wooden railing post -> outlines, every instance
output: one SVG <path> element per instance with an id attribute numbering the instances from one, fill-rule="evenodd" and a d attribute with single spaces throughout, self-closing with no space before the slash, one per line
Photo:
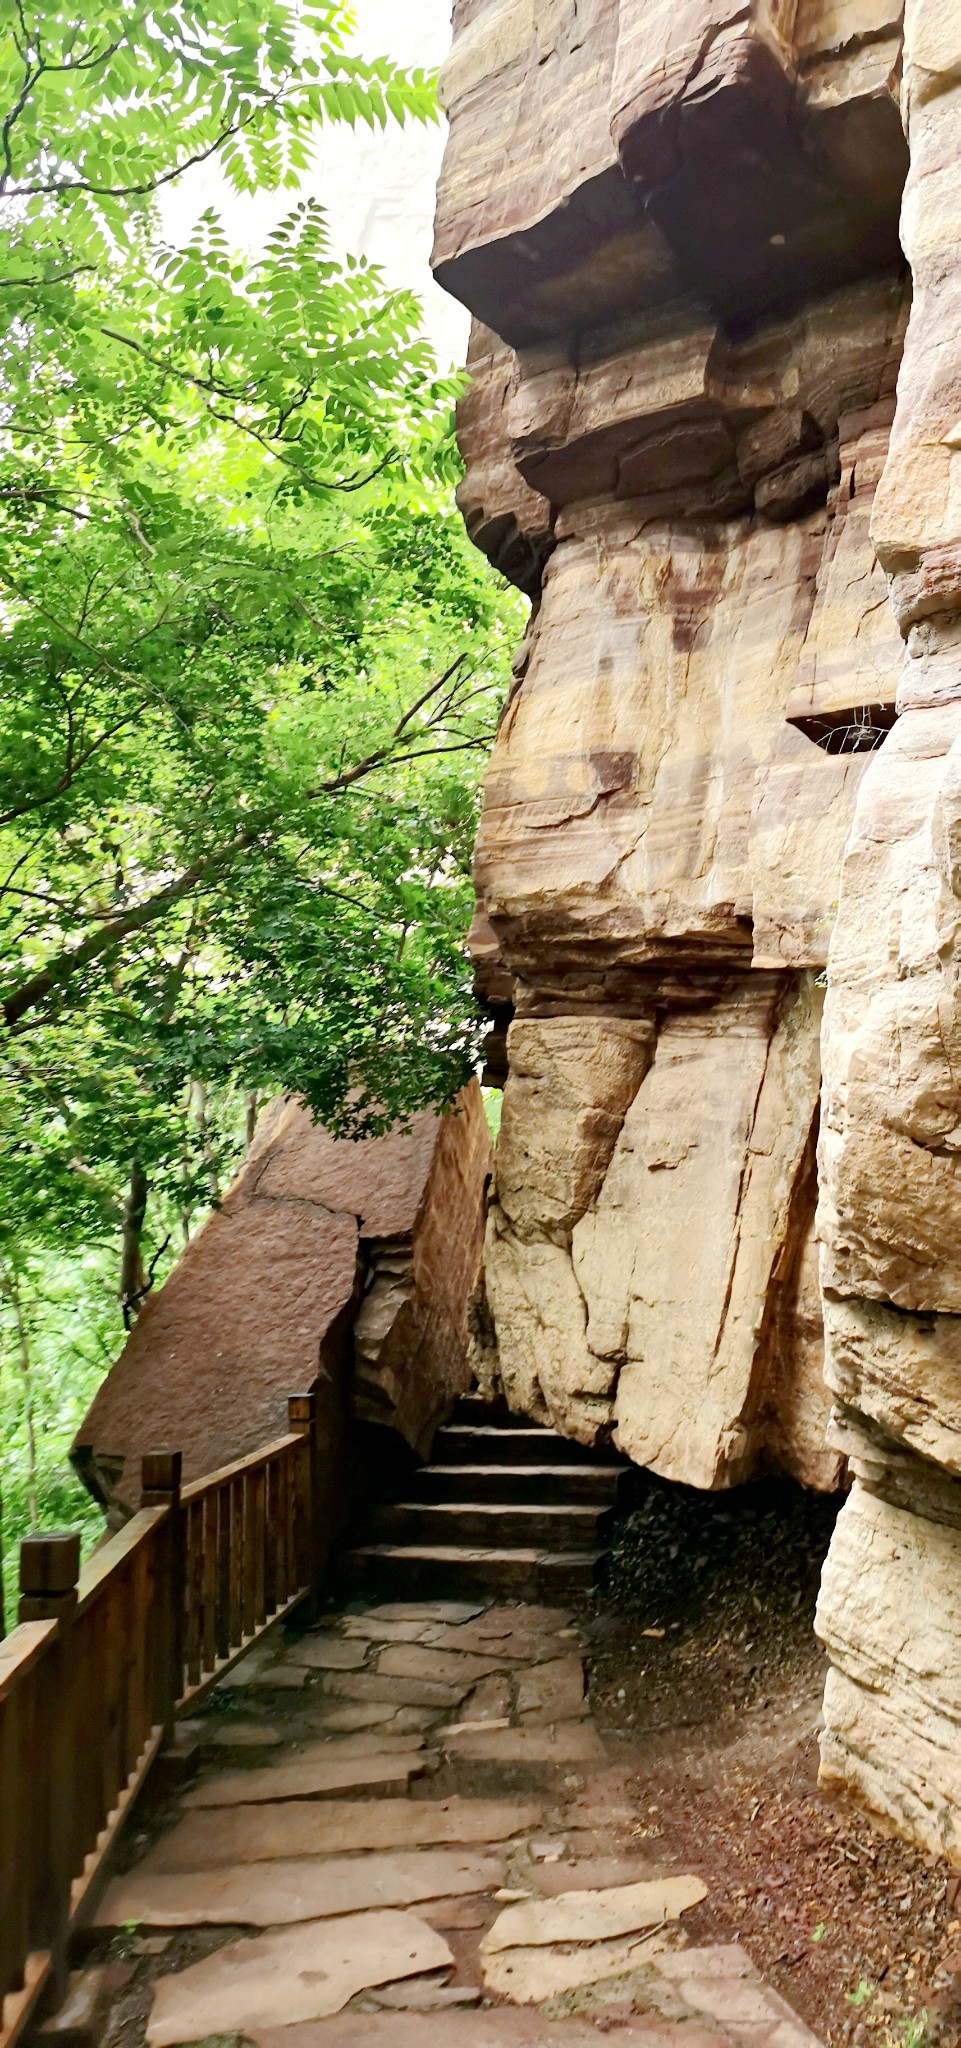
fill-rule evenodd
<path id="1" fill-rule="evenodd" d="M 145 1508 L 167 1507 L 166 1539 L 159 1552 L 161 1563 L 154 1591 L 157 1620 L 157 1657 L 153 1712 L 153 1721 L 162 1725 L 168 1742 L 173 1737 L 177 1704 L 184 1690 L 184 1659 L 186 1572 L 184 1515 L 181 1503 L 182 1453 L 165 1451 L 144 1455 L 141 1467 L 141 1505 Z"/>
<path id="2" fill-rule="evenodd" d="M 303 1435 L 307 1440 L 307 1454 L 302 1471 L 297 1480 L 297 1506 L 298 1544 L 303 1543 L 303 1578 L 309 1589 L 309 1609 L 313 1618 L 318 1611 L 321 1562 L 321 1509 L 316 1428 L 316 1395 L 310 1393 L 288 1397 L 288 1420 L 290 1432 Z"/>
<path id="3" fill-rule="evenodd" d="M 71 1654 L 80 1564 L 80 1535 L 72 1531 L 46 1533 L 25 1538 L 20 1545 L 20 1595 L 18 1617 L 20 1623 L 56 1621 L 58 1635 L 51 1651 L 33 1733 L 36 1752 L 31 1765 L 45 1794 L 35 1810 L 33 1852 L 30 1861 L 33 1884 L 28 1916 L 33 1946 L 50 1952 L 50 1978 L 58 1991 L 65 1983 L 72 1879 L 75 1874 L 75 1794 L 79 1731 L 76 1724 L 76 1699 Z"/>

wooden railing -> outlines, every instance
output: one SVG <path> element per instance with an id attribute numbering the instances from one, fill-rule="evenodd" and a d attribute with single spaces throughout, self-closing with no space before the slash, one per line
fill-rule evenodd
<path id="1" fill-rule="evenodd" d="M 263 1632 L 314 1589 L 319 1564 L 316 1435 L 313 1395 L 289 1400 L 289 1434 L 246 1458 L 182 1489 L 180 1453 L 158 1453 L 142 1460 L 142 1510 L 80 1570 L 76 1534 L 37 1536 L 22 1544 L 19 1625 L 0 1646 L 0 2048 L 11 2048 L 41 1996 L 62 1975 L 69 1939 L 90 1910 L 116 1833 L 177 1718 L 226 1672 Z"/>

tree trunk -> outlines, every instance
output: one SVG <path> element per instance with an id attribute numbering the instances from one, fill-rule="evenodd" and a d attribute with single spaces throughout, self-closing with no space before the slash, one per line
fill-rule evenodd
<path id="1" fill-rule="evenodd" d="M 246 1099 L 245 1138 L 245 1148 L 248 1153 L 254 1140 L 259 1113 L 260 1103 L 259 1092 L 255 1090 L 247 1092 Z"/>
<path id="2" fill-rule="evenodd" d="M 18 1365 L 23 1380 L 24 1408 L 27 1442 L 27 1503 L 31 1533 L 37 1529 L 39 1522 L 37 1453 L 34 1411 L 34 1392 L 28 1330 L 19 1283 L 15 1274 L 8 1270 L 3 1281 L 3 1290 L 14 1311 Z"/>
<path id="3" fill-rule="evenodd" d="M 146 1173 L 138 1161 L 132 1160 L 128 1188 L 123 1210 L 121 1267 L 119 1295 L 125 1326 L 128 1330 L 140 1311 L 146 1290 L 146 1279 L 142 1256 L 142 1237 L 148 1197 L 148 1183 Z"/>

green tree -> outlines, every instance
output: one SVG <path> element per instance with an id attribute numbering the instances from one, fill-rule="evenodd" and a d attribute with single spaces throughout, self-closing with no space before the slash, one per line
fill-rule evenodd
<path id="1" fill-rule="evenodd" d="M 236 258 L 214 213 L 205 213 L 186 248 L 165 246 L 154 200 L 160 184 L 214 154 L 240 189 L 297 182 L 320 120 L 430 115 L 430 81 L 348 56 L 346 9 L 216 0 L 166 13 L 96 1 L 81 29 L 67 29 L 54 6 L 22 3 L 0 34 L 0 1307 L 9 1358 L 31 1321 L 51 1348 L 50 1301 L 72 1270 L 103 1286 L 102 1246 L 123 1247 L 122 1293 L 128 1318 L 233 1167 L 258 1098 L 294 1089 L 338 1129 L 365 1132 L 425 1103 L 448 1103 L 476 1061 L 478 1031 L 463 948 L 479 769 L 502 692 L 517 606 L 470 550 L 451 505 L 453 380 L 438 376 L 414 303 L 362 262 L 333 262 L 322 208 L 297 198 L 256 262 Z M 34 1409 L 20 1402 L 27 1450 Z"/>

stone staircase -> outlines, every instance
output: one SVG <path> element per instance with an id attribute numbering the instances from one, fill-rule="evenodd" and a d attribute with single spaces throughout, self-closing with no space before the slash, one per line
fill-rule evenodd
<path id="1" fill-rule="evenodd" d="M 594 1452 L 471 1394 L 460 1401 L 449 1423 L 436 1434 L 432 1461 L 408 1480 L 402 1497 L 378 1505 L 364 1533 L 366 1540 L 341 1555 L 341 1584 L 367 1596 L 446 1597 L 477 1594 L 558 1604 L 575 1598 L 591 1587 L 626 1461 L 610 1451 Z"/>

